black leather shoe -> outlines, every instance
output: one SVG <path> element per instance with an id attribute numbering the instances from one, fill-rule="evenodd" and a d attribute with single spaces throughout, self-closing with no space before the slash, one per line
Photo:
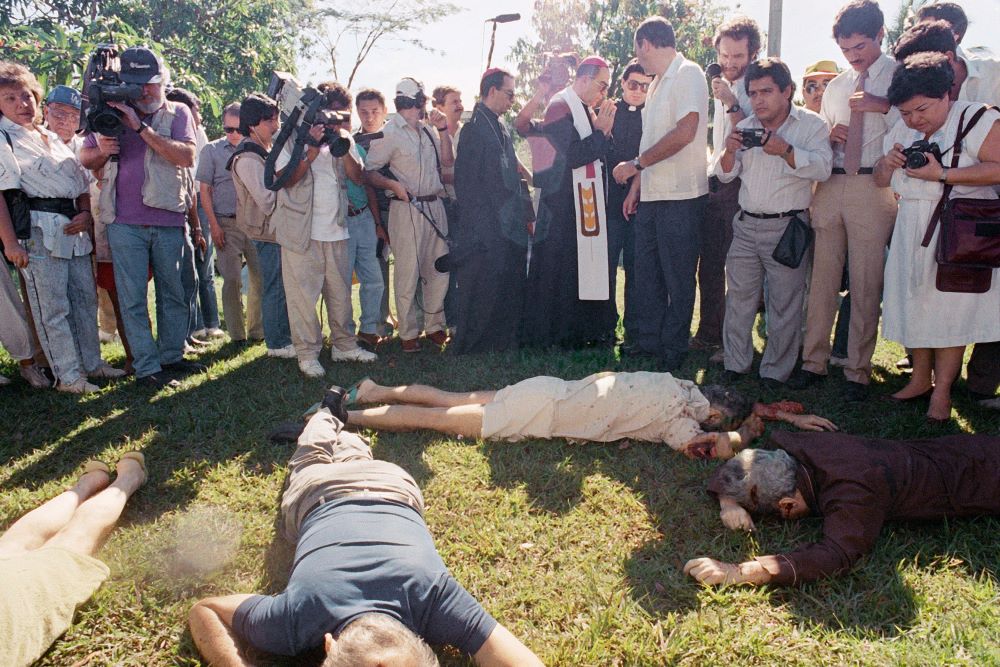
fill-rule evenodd
<path id="1" fill-rule="evenodd" d="M 745 378 L 745 374 L 729 370 L 725 370 L 722 375 L 721 380 L 723 384 L 730 385 L 738 383 Z"/>
<path id="2" fill-rule="evenodd" d="M 182 359 L 176 362 L 161 365 L 162 370 L 169 373 L 180 375 L 188 375 L 196 373 L 205 373 L 209 370 L 206 365 Z"/>
<path id="3" fill-rule="evenodd" d="M 818 383 L 824 380 L 827 376 L 800 369 L 789 378 L 785 385 L 794 390 L 800 390 L 805 389 Z"/>
<path id="4" fill-rule="evenodd" d="M 783 390 L 786 384 L 774 378 L 766 377 L 761 377 L 759 384 L 762 389 L 773 392 L 779 392 Z"/>
<path id="5" fill-rule="evenodd" d="M 177 388 L 181 386 L 177 380 L 169 378 L 164 375 L 157 375 L 153 375 L 136 378 L 136 385 L 141 387 L 159 390 L 166 388 Z"/>
<path id="6" fill-rule="evenodd" d="M 328 409 L 330 413 L 342 422 L 346 426 L 348 419 L 348 413 L 344 401 L 346 394 L 346 390 L 340 386 L 332 385 L 325 393 L 321 402 L 321 406 Z"/>
<path id="7" fill-rule="evenodd" d="M 868 385 L 863 384 L 847 380 L 845 389 L 843 393 L 844 401 L 848 403 L 856 403 L 866 401 L 868 397 Z"/>

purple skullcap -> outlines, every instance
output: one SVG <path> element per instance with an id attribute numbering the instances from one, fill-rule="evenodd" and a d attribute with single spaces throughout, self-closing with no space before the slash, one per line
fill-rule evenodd
<path id="1" fill-rule="evenodd" d="M 590 56 L 585 59 L 580 63 L 578 67 L 588 66 L 587 65 L 610 69 L 608 62 L 600 56 Z"/>

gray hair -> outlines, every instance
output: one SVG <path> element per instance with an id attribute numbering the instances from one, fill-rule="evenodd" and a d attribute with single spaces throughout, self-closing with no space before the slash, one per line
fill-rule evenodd
<path id="1" fill-rule="evenodd" d="M 373 612 L 363 614 L 352 621 L 340 632 L 333 651 L 327 655 L 322 667 L 355 667 L 361 665 L 389 665 L 403 662 L 418 667 L 438 667 L 439 663 L 437 657 L 426 643 L 418 636 L 396 619 L 386 614 Z"/>
<path id="2" fill-rule="evenodd" d="M 777 504 L 780 499 L 791 496 L 796 491 L 796 461 L 789 454 L 782 450 L 745 449 L 717 469 L 712 475 L 711 488 L 720 496 L 729 497 L 751 512 L 770 513 L 777 511 Z"/>

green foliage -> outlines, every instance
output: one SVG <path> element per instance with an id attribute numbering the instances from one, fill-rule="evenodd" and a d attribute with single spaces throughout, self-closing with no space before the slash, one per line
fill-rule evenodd
<path id="1" fill-rule="evenodd" d="M 190 89 L 203 100 L 203 117 L 210 134 L 218 133 L 221 107 L 267 85 L 271 69 L 293 70 L 296 50 L 300 43 L 297 17 L 311 7 L 311 0 L 233 0 L 209 3 L 193 0 L 62 0 L 58 2 L 8 3 L 0 6 L 0 57 L 21 62 L 33 70 L 46 87 L 61 83 L 78 86 L 88 58 L 95 45 L 109 41 L 124 46 L 145 44 L 161 54 L 170 68 L 173 83 Z"/>
<path id="2" fill-rule="evenodd" d="M 673 0 L 666 2 L 646 0 L 536 0 L 532 22 L 536 32 L 535 39 L 522 38 L 515 43 L 509 59 L 516 64 L 522 91 L 530 90 L 532 81 L 541 73 L 547 52 L 576 51 L 582 55 L 599 54 L 612 64 L 612 95 L 619 91 L 618 76 L 634 55 L 633 35 L 637 26 L 648 16 L 660 15 L 668 19 L 674 27 L 679 51 L 704 67 L 715 58 L 712 37 L 716 28 L 723 18 L 724 10 L 713 0 Z"/>

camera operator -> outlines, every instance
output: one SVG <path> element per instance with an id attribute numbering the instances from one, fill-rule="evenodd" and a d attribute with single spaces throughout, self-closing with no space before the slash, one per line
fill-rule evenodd
<path id="1" fill-rule="evenodd" d="M 814 113 L 796 107 L 790 102 L 795 88 L 788 67 L 777 58 L 764 58 L 749 65 L 744 81 L 754 114 L 738 123 L 727 139 L 714 173 L 724 184 L 740 178 L 739 209 L 733 220 L 733 239 L 725 262 L 728 281 L 723 337 L 727 381 L 734 381 L 750 371 L 754 354 L 752 331 L 760 292 L 766 277 L 768 287 L 765 296 L 768 319 L 768 340 L 759 371 L 764 385 L 783 384 L 794 368 L 802 336 L 802 315 L 805 283 L 809 265 L 807 256 L 794 269 L 775 260 L 773 253 L 794 216 L 806 221 L 814 182 L 828 180 L 833 162 L 827 124 Z M 754 129 L 763 130 L 762 145 L 749 146 L 742 132 Z"/>
<path id="2" fill-rule="evenodd" d="M 181 373 L 205 372 L 205 366 L 184 360 L 183 352 L 189 315 L 182 284 L 180 263 L 185 243 L 185 218 L 192 201 L 193 187 L 186 171 L 193 166 L 196 140 L 192 115 L 186 106 L 165 100 L 164 92 L 167 76 L 161 59 L 145 46 L 126 49 L 120 57 L 120 77 L 125 83 L 142 85 L 142 97 L 128 104 L 113 101 L 107 104 L 120 113 L 125 130 L 118 138 L 93 133 L 86 138 L 80 157 L 86 169 L 102 169 L 99 214 L 107 227 L 118 295 L 122 306 L 122 323 L 131 346 L 137 382 L 157 389 L 173 383 L 161 371 Z M 157 340 L 154 344 L 147 304 L 147 279 L 152 267 L 157 304 Z"/>
<path id="3" fill-rule="evenodd" d="M 396 86 L 395 105 L 398 113 L 383 127 L 384 138 L 372 143 L 365 168 L 369 182 L 376 187 L 391 191 L 395 198 L 390 204 L 389 229 L 395 260 L 394 287 L 401 342 L 404 352 L 412 353 L 420 350 L 416 305 L 420 305 L 424 313 L 424 326 L 428 340 L 439 346 L 449 342 L 443 305 L 450 280 L 447 273 L 439 273 L 434 266 L 435 260 L 448 252 L 446 240 L 448 228 L 444 206 L 440 198 L 444 192 L 439 169 L 453 166 L 454 161 L 446 117 L 436 109 L 431 111 L 426 124 L 423 119 L 426 96 L 420 83 L 411 78 L 404 78 Z M 388 166 L 397 180 L 391 179 L 378 172 L 384 166 Z M 422 287 L 423 304 L 416 304 L 417 283 Z"/>
<path id="4" fill-rule="evenodd" d="M 340 152 L 353 144 L 349 131 L 351 97 L 349 93 L 340 83 L 329 81 L 318 85 L 317 89 L 324 97 L 322 108 L 329 112 L 324 124 L 314 124 L 309 131 L 310 143 L 302 160 L 295 166 L 289 164 L 292 148 L 289 144 L 278 158 L 277 169 L 293 169 L 292 176 L 278 194 L 272 221 L 277 241 L 282 247 L 282 262 L 285 291 L 292 337 L 301 372 L 309 377 L 322 377 L 326 372 L 318 360 L 323 344 L 322 326 L 317 315 L 317 303 L 322 295 L 327 307 L 331 346 L 331 361 L 371 362 L 377 358 L 374 353 L 359 347 L 354 331 L 351 306 L 351 284 L 352 268 L 349 260 L 347 218 L 348 213 L 347 186 L 348 178 L 359 184 L 363 179 L 363 171 L 355 152 Z"/>

